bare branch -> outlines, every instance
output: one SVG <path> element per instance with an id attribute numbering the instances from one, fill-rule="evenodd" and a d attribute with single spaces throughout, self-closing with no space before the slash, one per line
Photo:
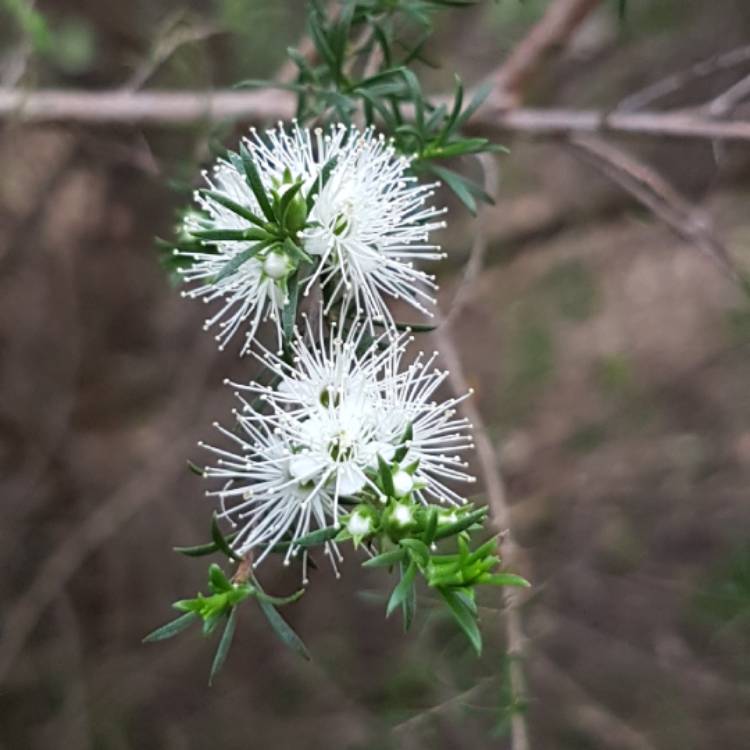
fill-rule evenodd
<path id="1" fill-rule="evenodd" d="M 592 10 L 600 4 L 600 0 L 557 0 L 550 4 L 543 16 L 523 39 L 514 49 L 495 74 L 496 88 L 493 97 L 495 104 L 506 107 L 516 106 L 520 101 L 522 88 L 555 49 L 561 46 Z"/>
<path id="2" fill-rule="evenodd" d="M 716 234 L 711 217 L 692 204 L 672 187 L 666 180 L 651 167 L 638 160 L 633 156 L 597 138 L 577 136 L 569 141 L 576 153 L 631 195 L 650 210 L 679 236 L 697 247 L 717 263 L 724 273 L 737 283 L 741 283 L 741 277 L 723 243 Z"/>
<path id="3" fill-rule="evenodd" d="M 183 90 L 130 92 L 126 91 L 80 91 L 42 90 L 30 92 L 14 90 L 0 90 L 0 117 L 28 123 L 73 123 L 99 126 L 116 125 L 184 126 L 205 120 L 262 123 L 292 118 L 295 110 L 294 97 L 287 91 L 242 91 L 224 90 L 200 92 Z M 472 121 L 469 129 L 489 133 L 512 132 L 541 137 L 553 137 L 579 133 L 612 133 L 644 136 L 750 142 L 750 120 L 718 120 L 698 110 L 690 111 L 621 113 L 586 110 L 528 108 L 500 111 L 486 106 Z"/>
<path id="4" fill-rule="evenodd" d="M 732 50 L 726 53 L 703 60 L 687 69 L 671 75 L 625 97 L 615 109 L 619 112 L 631 112 L 642 109 L 650 104 L 686 87 L 697 80 L 734 67 L 750 62 L 750 44 Z"/>
<path id="5" fill-rule="evenodd" d="M 739 104 L 743 102 L 750 94 L 750 74 L 737 82 L 707 105 L 706 110 L 711 116 L 718 118 L 727 116 L 733 112 Z"/>

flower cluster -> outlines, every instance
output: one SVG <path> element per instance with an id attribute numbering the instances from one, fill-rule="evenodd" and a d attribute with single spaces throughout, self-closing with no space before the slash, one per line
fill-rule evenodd
<path id="1" fill-rule="evenodd" d="M 150 640 L 169 638 L 200 619 L 206 636 L 226 620 L 211 675 L 222 665 L 233 634 L 237 607 L 247 599 L 255 599 L 282 640 L 306 655 L 303 644 L 275 609 L 298 599 L 304 589 L 286 597 L 268 596 L 258 583 L 254 570 L 274 552 L 288 565 L 301 555 L 302 581 L 307 586 L 308 554 L 320 545 L 338 576 L 344 542 L 366 551 L 368 566 L 397 568 L 401 576 L 388 601 L 387 615 L 400 606 L 407 628 L 415 612 L 417 574 L 443 598 L 450 613 L 478 651 L 481 647 L 475 593 L 476 585 L 525 585 L 524 580 L 501 571 L 496 537 L 471 549 L 471 534 L 482 529 L 487 509 L 470 507 L 457 487 L 474 482 L 464 454 L 473 447 L 471 426 L 456 408 L 469 394 L 442 398 L 440 391 L 449 373 L 436 367 L 437 353 L 410 355 L 411 330 L 395 322 L 387 304 L 397 299 L 429 316 L 435 279 L 417 264 L 443 257 L 429 235 L 443 225 L 440 211 L 429 204 L 436 185 L 420 185 L 410 170 L 410 161 L 374 130 L 341 125 L 311 132 L 294 123 L 245 138 L 238 151 L 217 162 L 181 228 L 185 241 L 175 249 L 187 295 L 218 306 L 205 327 L 214 328 L 221 348 L 242 331 L 242 354 L 250 354 L 261 367 L 257 380 L 231 384 L 238 400 L 232 426 L 215 425 L 223 436 L 222 445 L 204 445 L 214 460 L 198 472 L 211 483 L 207 495 L 216 503 L 210 544 L 177 550 L 192 557 L 220 552 L 238 565 L 230 580 L 218 565 L 209 567 L 208 594 L 174 603 L 182 616 L 151 634 Z M 259 327 L 266 319 L 275 322 L 277 345 L 273 352 L 257 339 Z M 318 303 L 308 304 L 312 317 L 299 310 L 300 298 L 313 292 Z M 458 551 L 438 554 L 437 541 L 453 541 Z M 233 529 L 226 537 L 220 526 Z"/>
<path id="2" fill-rule="evenodd" d="M 291 364 L 265 349 L 258 357 L 272 374 L 274 386 L 234 383 L 242 408 L 235 411 L 238 430 L 218 429 L 236 445 L 236 453 L 209 446 L 219 459 L 204 471 L 207 477 L 221 480 L 222 486 L 207 493 L 220 499 L 221 515 L 239 528 L 232 546 L 240 555 L 261 547 L 256 565 L 283 539 L 289 542 L 286 561 L 296 552 L 295 540 L 310 533 L 312 527 L 339 526 L 343 506 L 364 502 L 385 503 L 389 497 L 460 504 L 464 499 L 449 486 L 454 481 L 473 482 L 461 453 L 473 446 L 467 420 L 456 416 L 456 406 L 464 397 L 435 401 L 435 393 L 448 374 L 434 367 L 435 353 L 428 357 L 421 353 L 405 368 L 400 367 L 411 338 L 406 332 L 392 339 L 386 333 L 372 340 L 364 323 L 355 323 L 344 333 L 326 337 L 321 317 L 316 332 L 309 321 L 293 341 Z M 389 492 L 381 486 L 381 465 L 387 465 L 392 484 Z M 256 399 L 267 408 L 260 413 L 251 405 Z"/>
<path id="3" fill-rule="evenodd" d="M 261 135 L 254 130 L 241 144 L 240 152 L 219 160 L 211 172 L 204 175 L 208 188 L 196 192 L 197 209 L 186 217 L 185 232 L 202 243 L 201 249 L 175 249 L 175 253 L 188 263 L 179 271 L 191 287 L 184 294 L 208 303 L 219 302 L 217 311 L 206 321 L 206 328 L 218 327 L 217 339 L 222 349 L 241 328 L 245 333 L 244 353 L 250 350 L 261 321 L 274 320 L 280 346 L 283 332 L 283 309 L 290 304 L 290 285 L 302 284 L 306 295 L 318 281 L 327 301 L 326 312 L 336 305 L 341 315 L 363 313 L 371 323 L 382 320 L 394 324 L 386 299 L 400 299 L 428 316 L 435 280 L 414 262 L 443 258 L 439 246 L 429 243 L 430 232 L 445 225 L 438 217 L 445 211 L 427 205 L 436 185 L 420 185 L 408 173 L 410 163 L 381 135 L 342 125 L 312 132 L 295 124 L 288 130 L 282 125 Z"/>

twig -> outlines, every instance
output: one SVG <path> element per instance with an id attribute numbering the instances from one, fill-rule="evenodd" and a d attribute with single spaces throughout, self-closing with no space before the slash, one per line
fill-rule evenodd
<path id="1" fill-rule="evenodd" d="M 698 79 L 710 76 L 717 72 L 739 66 L 750 61 L 750 44 L 732 50 L 726 53 L 703 60 L 687 69 L 676 73 L 669 76 L 625 97 L 616 107 L 616 112 L 632 112 L 641 109 L 666 96 L 686 87 Z"/>
<path id="2" fill-rule="evenodd" d="M 495 74 L 496 87 L 493 96 L 494 103 L 499 106 L 510 107 L 518 105 L 521 95 L 521 91 L 527 81 L 539 68 L 551 52 L 563 44 L 586 17 L 592 11 L 600 4 L 600 0 L 557 0 L 551 3 L 541 19 L 533 26 L 531 30 L 513 50 Z"/>
<path id="3" fill-rule="evenodd" d="M 0 89 L 0 119 L 9 118 L 28 123 L 73 123 L 99 126 L 116 124 L 173 127 L 208 120 L 254 122 L 259 123 L 290 119 L 295 112 L 295 98 L 287 91 L 244 91 L 222 90 L 204 92 L 184 90 L 129 92 L 117 90 L 97 91 L 40 90 L 32 92 Z M 698 110 L 692 111 L 622 113 L 587 110 L 524 108 L 501 111 L 485 106 L 473 119 L 469 129 L 488 133 L 515 132 L 532 136 L 553 137 L 579 132 L 586 133 L 606 132 L 639 136 L 738 141 L 750 142 L 750 120 L 719 121 Z M 436 98 L 438 104 L 448 99 Z"/>
<path id="4" fill-rule="evenodd" d="M 694 245 L 716 262 L 722 270 L 735 282 L 741 283 L 742 279 L 723 243 L 717 236 L 710 216 L 701 211 L 680 194 L 655 170 L 624 151 L 595 137 L 579 137 L 571 139 L 570 143 L 576 153 L 648 208 L 680 237 Z"/>
<path id="5" fill-rule="evenodd" d="M 519 560 L 518 549 L 510 529 L 510 517 L 505 488 L 494 447 L 477 405 L 472 398 L 463 402 L 462 407 L 465 415 L 473 425 L 476 450 L 488 503 L 491 510 L 493 523 L 497 531 L 503 534 L 503 556 L 511 568 L 517 569 Z M 469 388 L 460 357 L 450 331 L 450 323 L 461 309 L 468 294 L 468 289 L 480 273 L 486 241 L 483 236 L 476 239 L 465 277 L 453 301 L 457 308 L 442 319 L 438 313 L 437 328 L 433 335 L 449 373 L 449 382 L 455 393 L 466 393 Z M 518 589 L 504 588 L 503 595 L 506 611 L 505 625 L 507 653 L 510 659 L 509 680 L 514 699 L 522 700 L 526 690 L 522 659 L 524 648 L 524 637 L 519 609 L 520 595 Z M 530 746 L 526 721 L 522 712 L 514 712 L 511 721 L 512 750 L 528 750 Z M 497 176 L 494 165 L 486 164 L 485 169 L 485 188 L 491 196 L 497 186 Z M 477 228 L 477 234 L 483 235 L 481 224 Z"/>
<path id="6" fill-rule="evenodd" d="M 706 110 L 711 116 L 718 118 L 727 116 L 744 100 L 750 95 L 750 74 L 737 82 L 731 87 L 715 98 L 707 105 Z"/>

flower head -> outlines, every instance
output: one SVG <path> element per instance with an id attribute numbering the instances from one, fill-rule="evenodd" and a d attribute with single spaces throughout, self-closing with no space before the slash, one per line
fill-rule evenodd
<path id="1" fill-rule="evenodd" d="M 298 334 L 293 343 L 293 366 L 265 349 L 258 356 L 275 376 L 275 385 L 234 384 L 244 408 L 235 412 L 240 434 L 220 428 L 237 445 L 237 453 L 211 447 L 219 458 L 217 466 L 206 468 L 206 476 L 223 480 L 223 487 L 208 493 L 221 499 L 221 515 L 241 528 L 232 545 L 242 554 L 255 547 L 264 548 L 258 562 L 281 540 L 290 541 L 288 556 L 294 553 L 294 542 L 314 527 L 339 526 L 343 505 L 384 502 L 389 494 L 407 503 L 410 497 L 425 503 L 430 499 L 456 504 L 464 501 L 450 486 L 454 481 L 473 481 L 460 454 L 473 446 L 467 421 L 456 416 L 455 407 L 464 397 L 438 401 L 434 395 L 448 373 L 434 368 L 434 356 L 420 355 L 403 370 L 400 366 L 410 337 L 405 333 L 381 348 L 387 337 L 369 341 L 365 323 L 354 324 L 344 336 L 332 335 L 327 342 L 321 326 L 316 333 L 308 322 L 304 336 Z M 390 490 L 382 482 L 383 465 L 391 472 Z M 261 414 L 250 403 L 258 396 L 266 407 Z"/>
<path id="2" fill-rule="evenodd" d="M 445 224 L 437 219 L 443 212 L 427 205 L 435 186 L 417 184 L 416 178 L 408 175 L 409 159 L 398 155 L 385 137 L 339 124 L 328 131 L 302 129 L 295 122 L 290 129 L 280 126 L 261 135 L 254 130 L 241 144 L 240 152 L 218 160 L 210 173 L 203 174 L 208 187 L 194 196 L 200 210 L 187 213 L 185 231 L 203 244 L 197 251 L 192 246 L 174 250 L 188 263 L 179 271 L 189 286 L 184 295 L 221 305 L 206 322 L 206 328 L 216 327 L 221 349 L 242 329 L 245 336 L 243 353 L 249 350 L 261 321 L 274 320 L 280 346 L 282 337 L 282 310 L 289 304 L 291 284 L 303 283 L 306 294 L 318 282 L 325 288 L 328 305 L 341 305 L 341 314 L 365 312 L 371 319 L 393 323 L 387 304 L 389 298 L 401 299 L 427 315 L 435 280 L 416 265 L 417 261 L 443 258 L 438 246 L 429 243 L 429 234 Z"/>

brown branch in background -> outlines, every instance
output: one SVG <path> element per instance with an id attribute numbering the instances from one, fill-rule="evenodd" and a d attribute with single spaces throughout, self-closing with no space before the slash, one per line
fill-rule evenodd
<path id="1" fill-rule="evenodd" d="M 472 424 L 478 462 L 495 529 L 503 536 L 503 558 L 511 569 L 528 575 L 528 571 L 520 570 L 520 556 L 510 528 L 510 516 L 505 488 L 495 449 L 478 407 L 472 398 L 462 403 L 462 411 Z M 442 358 L 449 372 L 449 383 L 456 394 L 467 393 L 469 387 L 459 354 L 451 334 L 451 325 L 470 298 L 470 290 L 480 275 L 486 247 L 486 239 L 479 214 L 474 243 L 464 276 L 453 298 L 448 314 L 444 317 L 438 315 L 437 327 L 433 335 Z M 504 588 L 503 598 L 506 609 L 505 623 L 507 652 L 509 659 L 509 681 L 514 700 L 522 702 L 527 691 L 523 668 L 524 636 L 519 608 L 521 593 L 518 589 Z M 512 750 L 528 750 L 530 746 L 527 726 L 523 711 L 514 711 L 511 721 Z M 485 189 L 490 196 L 496 193 L 498 180 L 497 167 L 490 156 L 485 155 L 483 162 L 485 177 Z"/>
<path id="2" fill-rule="evenodd" d="M 586 17 L 592 11 L 600 4 L 600 0 L 558 0 L 552 2 L 543 16 L 523 39 L 511 52 L 494 76 L 496 84 L 492 97 L 495 106 L 510 108 L 519 104 L 523 87 L 550 55 L 564 43 Z"/>
<path id="3" fill-rule="evenodd" d="M 477 459 L 495 529 L 504 536 L 502 546 L 503 558 L 510 569 L 528 575 L 528 571 L 519 569 L 520 554 L 510 528 L 510 514 L 504 482 L 501 474 L 495 449 L 475 399 L 467 399 L 462 405 L 464 414 L 473 425 Z M 507 587 L 502 590 L 506 609 L 505 622 L 507 655 L 509 659 L 509 680 L 514 701 L 523 702 L 526 692 L 523 659 L 525 641 L 519 607 L 522 594 L 520 589 Z M 469 389 L 462 362 L 448 327 L 443 321 L 438 320 L 438 326 L 433 335 L 442 358 L 449 372 L 449 383 L 456 394 L 466 393 Z M 527 726 L 523 711 L 514 711 L 511 721 L 512 750 L 529 750 L 530 746 Z"/>
<path id="4" fill-rule="evenodd" d="M 50 123 L 71 123 L 96 126 L 113 125 L 133 125 L 169 127 L 184 126 L 203 121 L 238 121 L 252 123 L 264 123 L 290 119 L 295 113 L 295 98 L 286 91 L 153 91 L 131 92 L 120 90 L 93 92 L 89 91 L 40 90 L 31 92 L 0 89 L 0 119 L 9 119 L 31 124 Z M 690 111 L 625 113 L 566 109 L 524 108 L 496 112 L 486 106 L 472 119 L 469 130 L 487 133 L 513 132 L 531 136 L 555 137 L 578 133 L 607 133 L 654 137 L 750 142 L 750 120 L 718 120 L 699 110 Z M 448 98 L 435 98 L 438 105 Z"/>
<path id="5" fill-rule="evenodd" d="M 717 235 L 710 216 L 691 203 L 672 187 L 664 178 L 648 165 L 638 160 L 632 155 L 598 138 L 580 136 L 570 140 L 570 145 L 577 154 L 601 173 L 618 185 L 651 211 L 681 238 L 693 244 L 718 264 L 722 271 L 737 283 L 741 283 L 741 277 L 724 244 Z"/>
<path id="6" fill-rule="evenodd" d="M 685 70 L 677 72 L 623 98 L 616 108 L 616 112 L 632 112 L 643 108 L 669 95 L 686 88 L 695 81 L 712 75 L 719 72 L 750 63 L 750 45 L 746 45 L 701 61 Z"/>
<path id="7" fill-rule="evenodd" d="M 721 94 L 712 100 L 706 107 L 707 113 L 713 117 L 719 118 L 728 116 L 746 99 L 750 96 L 750 75 L 747 75 Z"/>

